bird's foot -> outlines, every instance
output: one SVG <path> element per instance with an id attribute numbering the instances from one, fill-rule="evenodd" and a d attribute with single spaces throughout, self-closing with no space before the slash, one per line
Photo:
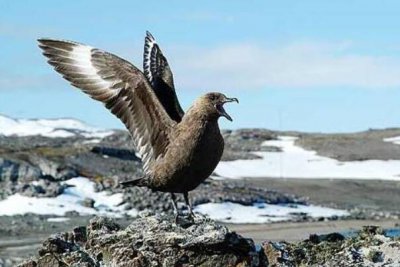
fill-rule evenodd
<path id="1" fill-rule="evenodd" d="M 183 227 L 187 227 L 191 225 L 195 224 L 195 220 L 196 216 L 193 214 L 178 214 L 180 215 L 175 214 L 174 216 L 174 220 L 175 224 L 180 226 Z"/>
<path id="2" fill-rule="evenodd" d="M 188 219 L 191 219 L 189 220 L 194 221 L 197 216 L 195 215 L 193 211 L 190 211 L 188 215 Z"/>

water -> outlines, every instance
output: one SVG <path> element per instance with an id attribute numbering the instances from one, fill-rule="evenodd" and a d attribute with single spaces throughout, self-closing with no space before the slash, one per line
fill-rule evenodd
<path id="1" fill-rule="evenodd" d="M 386 228 L 388 229 L 384 229 L 384 235 L 391 238 L 400 237 L 400 228 Z M 342 232 L 340 233 L 346 237 L 346 238 L 350 238 L 356 236 L 359 232 L 359 230 L 350 230 L 348 231 Z"/>
<path id="2" fill-rule="evenodd" d="M 390 229 L 385 229 L 385 236 L 393 238 L 396 237 L 400 237 L 400 228 L 388 228 Z"/>

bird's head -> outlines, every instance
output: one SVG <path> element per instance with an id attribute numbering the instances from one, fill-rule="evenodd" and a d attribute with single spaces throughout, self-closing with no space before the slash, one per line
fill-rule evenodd
<path id="1" fill-rule="evenodd" d="M 226 118 L 231 121 L 232 121 L 232 119 L 228 113 L 225 110 L 223 106 L 226 103 L 231 102 L 235 102 L 239 103 L 238 99 L 236 98 L 229 98 L 224 95 L 224 94 L 216 92 L 210 92 L 212 93 L 208 93 L 202 97 L 202 102 L 207 106 L 210 113 L 214 114 L 218 117 L 224 116 Z"/>

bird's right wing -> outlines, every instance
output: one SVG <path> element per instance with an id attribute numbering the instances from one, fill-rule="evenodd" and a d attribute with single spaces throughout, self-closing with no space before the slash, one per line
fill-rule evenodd
<path id="1" fill-rule="evenodd" d="M 146 77 L 151 84 L 158 98 L 171 118 L 176 122 L 180 122 L 184 114 L 177 97 L 174 86 L 173 75 L 167 60 L 164 56 L 154 38 L 149 32 L 146 32 L 144 51 L 143 66 L 144 73 Z"/>
<path id="2" fill-rule="evenodd" d="M 123 122 L 128 129 L 133 139 L 135 149 L 142 159 L 145 172 L 148 172 L 152 162 L 164 153 L 169 141 L 169 134 L 176 123 L 170 118 L 157 98 L 143 73 L 130 63 L 110 53 L 78 43 L 65 41 L 46 39 L 39 39 L 40 46 L 43 50 L 43 54 L 48 58 L 48 62 L 66 79 L 94 99 L 103 102 L 107 108 Z"/>

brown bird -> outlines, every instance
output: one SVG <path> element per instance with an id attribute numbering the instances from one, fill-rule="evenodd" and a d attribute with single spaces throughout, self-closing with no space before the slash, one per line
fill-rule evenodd
<path id="1" fill-rule="evenodd" d="M 125 124 L 132 137 L 135 151 L 139 154 L 143 163 L 144 177 L 122 183 L 125 186 L 144 186 L 156 191 L 170 192 L 177 220 L 178 214 L 176 199 L 174 193 L 183 193 L 191 217 L 194 216 L 188 196 L 188 192 L 194 189 L 207 178 L 211 175 L 221 158 L 224 147 L 224 141 L 218 125 L 218 118 L 223 116 L 232 121 L 231 117 L 227 114 L 223 107 L 226 102 L 239 101 L 235 98 L 228 98 L 223 94 L 214 92 L 206 94 L 197 99 L 185 115 L 180 105 L 175 91 L 172 72 L 167 61 L 152 35 L 148 31 L 145 40 L 144 63 L 144 73 L 125 60 L 110 53 L 85 45 L 75 42 L 49 39 L 38 39 L 39 45 L 48 59 L 48 63 L 67 80 L 74 86 L 80 89 L 94 99 L 103 102 L 107 108 Z"/>

